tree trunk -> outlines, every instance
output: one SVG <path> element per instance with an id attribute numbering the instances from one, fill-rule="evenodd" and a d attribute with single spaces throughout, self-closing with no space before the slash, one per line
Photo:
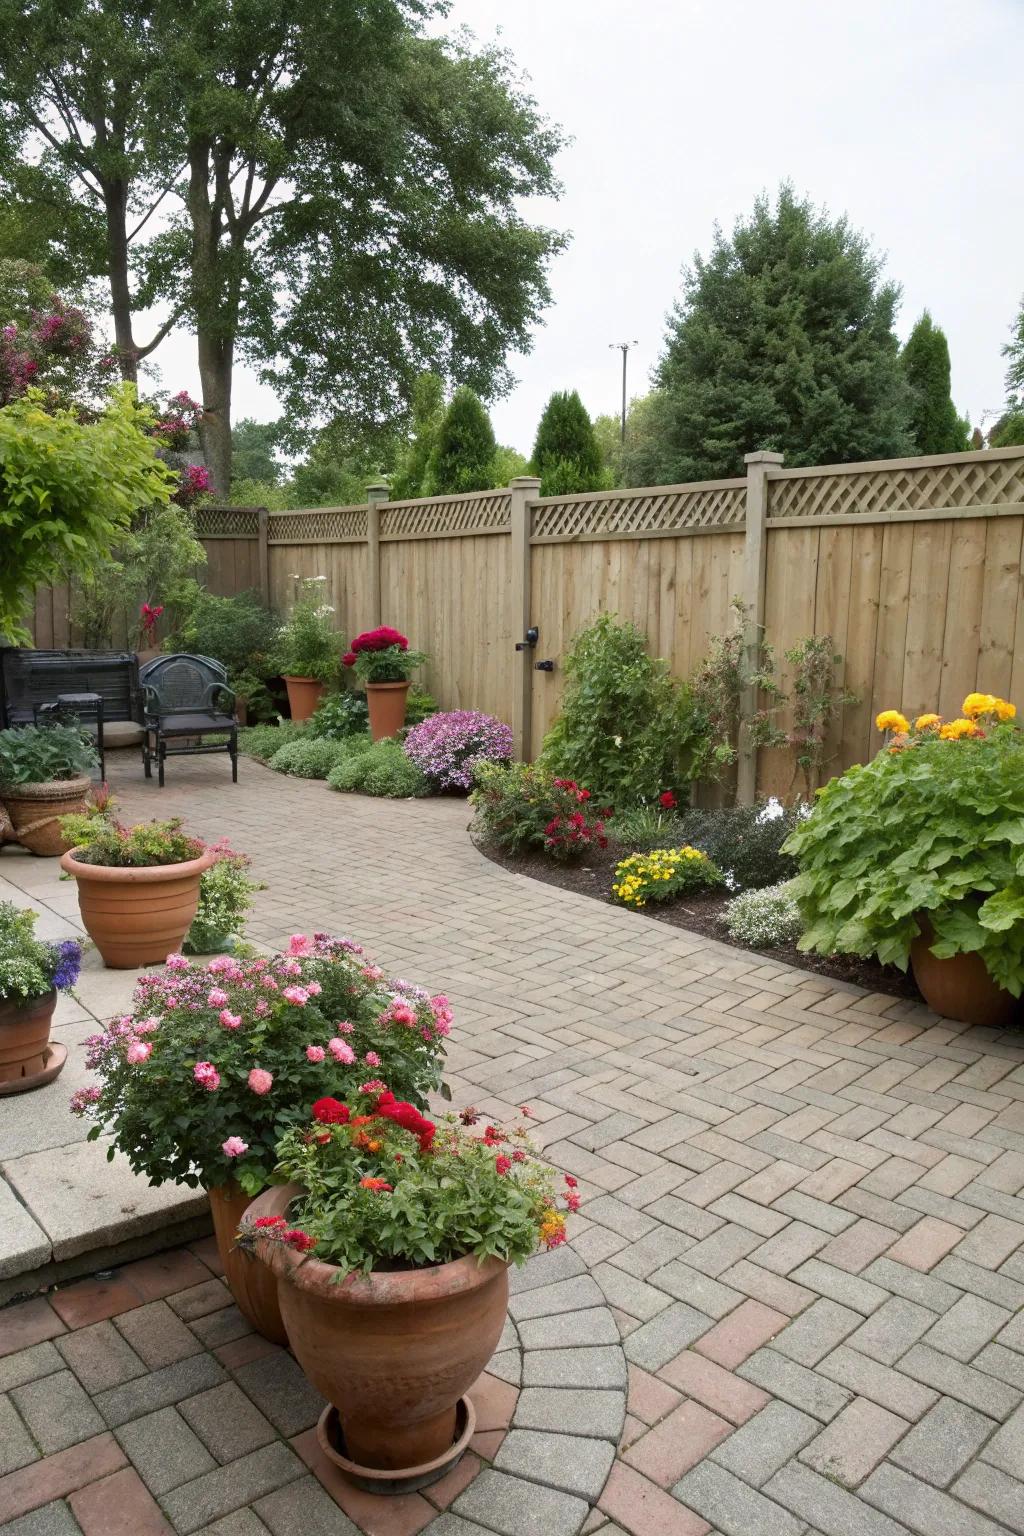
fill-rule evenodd
<path id="1" fill-rule="evenodd" d="M 109 280 L 117 357 L 122 379 L 136 383 L 138 359 L 133 330 L 128 258 L 127 215 L 128 184 L 123 181 L 104 183 L 103 189 L 105 208 Z"/>
<path id="2" fill-rule="evenodd" d="M 212 488 L 218 495 L 227 496 L 230 490 L 231 466 L 231 397 L 233 362 L 233 342 L 210 334 L 201 319 L 198 328 L 198 352 L 204 413 L 200 423 L 200 437 Z"/>

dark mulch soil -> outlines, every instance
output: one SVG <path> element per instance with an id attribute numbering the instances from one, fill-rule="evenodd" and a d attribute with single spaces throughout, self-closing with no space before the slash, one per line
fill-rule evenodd
<path id="1" fill-rule="evenodd" d="M 756 951 L 731 940 L 720 915 L 730 895 L 716 891 L 705 894 L 691 894 L 673 903 L 648 905 L 641 915 L 703 936 L 743 951 L 863 987 L 866 991 L 886 993 L 916 1001 L 923 1001 L 911 975 L 868 958 L 849 955 L 827 957 L 801 952 L 794 943 Z M 610 847 L 603 852 L 594 850 L 579 862 L 560 864 L 536 852 L 512 858 L 479 843 L 480 852 L 510 871 L 611 904 L 609 893 L 616 864 L 625 854 L 625 850 Z"/>

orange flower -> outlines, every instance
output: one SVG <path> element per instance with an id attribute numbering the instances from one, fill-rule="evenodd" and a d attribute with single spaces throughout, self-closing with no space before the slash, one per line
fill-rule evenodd
<path id="1" fill-rule="evenodd" d="M 935 728 L 941 725 L 941 716 L 934 713 L 926 713 L 917 717 L 914 722 L 914 730 L 921 731 Z"/>
<path id="2" fill-rule="evenodd" d="M 957 740 L 967 737 L 980 737 L 985 734 L 970 718 L 962 718 L 949 722 L 941 727 L 939 733 L 941 739 L 948 740 Z"/>

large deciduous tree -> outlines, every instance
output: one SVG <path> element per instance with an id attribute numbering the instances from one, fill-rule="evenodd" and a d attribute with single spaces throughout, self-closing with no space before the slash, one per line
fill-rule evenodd
<path id="1" fill-rule="evenodd" d="M 927 309 L 915 325 L 901 354 L 901 363 L 912 392 L 910 427 L 916 451 L 921 454 L 937 454 L 967 450 L 970 426 L 958 414 L 950 393 L 951 373 L 949 349 L 945 334 L 933 321 Z"/>
<path id="2" fill-rule="evenodd" d="M 893 325 L 900 289 L 881 279 L 881 261 L 844 217 L 834 220 L 783 184 L 773 205 L 766 195 L 757 200 L 750 218 L 739 218 L 729 238 L 717 229 L 710 256 L 697 255 L 684 274 L 682 295 L 670 316 L 664 351 L 655 374 L 657 426 L 643 446 L 644 463 L 635 467 L 626 453 L 626 483 L 676 482 L 742 474 L 744 453 L 762 449 L 781 451 L 791 466 L 899 456 L 911 451 L 909 390 L 899 365 L 899 348 Z"/>
<path id="3" fill-rule="evenodd" d="M 202 442 L 215 487 L 228 489 L 232 375 L 236 357 L 253 361 L 278 389 L 296 430 L 343 414 L 355 425 L 377 425 L 406 412 L 415 375 L 427 367 L 489 395 L 507 387 L 506 352 L 529 345 L 529 330 L 549 298 L 545 268 L 562 237 L 521 217 L 521 198 L 558 192 L 551 161 L 562 140 L 521 84 L 506 53 L 428 35 L 424 24 L 445 11 L 438 0 L 49 0 L 0 0 L 0 182 L 17 182 L 21 197 L 50 205 L 73 188 L 77 247 L 84 269 L 102 272 L 108 282 L 118 356 L 127 378 L 177 324 L 194 326 L 203 394 Z"/>

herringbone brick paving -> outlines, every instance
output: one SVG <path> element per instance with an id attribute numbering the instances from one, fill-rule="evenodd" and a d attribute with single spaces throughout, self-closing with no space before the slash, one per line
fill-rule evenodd
<path id="1" fill-rule="evenodd" d="M 628 1413 L 611 1474 L 584 1530 L 650 1536 L 988 1536 L 1024 1529 L 1024 1038 L 952 1024 L 909 1002 L 858 991 L 505 872 L 481 856 L 466 836 L 467 810 L 462 801 L 390 802 L 344 796 L 246 764 L 234 790 L 217 760 L 172 763 L 163 794 L 137 777 L 134 758 L 116 785 L 126 815 L 182 814 L 202 836 L 230 835 L 270 887 L 258 899 L 252 936 L 278 946 L 290 932 L 326 928 L 363 939 L 388 970 L 450 993 L 457 1011 L 448 1065 L 456 1101 L 501 1117 L 529 1102 L 548 1158 L 579 1178 L 585 1201 L 572 1240 L 615 1318 L 629 1368 Z M 497 1471 L 435 1528 L 438 1536 L 548 1536 L 540 1512 L 505 1505 Z M 565 1351 L 566 1397 L 576 1391 L 569 1352 L 606 1347 L 593 1305 L 580 1290 Z M 214 1524 L 218 1536 L 293 1530 L 275 1504 L 275 1523 Z M 31 1401 L 10 1393 L 16 1421 L 31 1430 Z M 52 1529 L 13 1523 L 19 1536 Z"/>

